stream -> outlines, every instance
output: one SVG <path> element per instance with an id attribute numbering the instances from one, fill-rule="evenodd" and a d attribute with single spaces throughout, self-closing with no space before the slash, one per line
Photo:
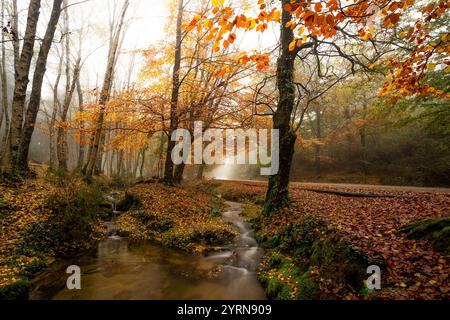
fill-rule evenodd
<path id="1" fill-rule="evenodd" d="M 33 288 L 30 294 L 30 299 L 83 300 L 137 300 L 156 299 L 205 300 L 216 299 L 243 300 L 266 299 L 263 288 L 258 281 L 256 273 L 263 251 L 257 246 L 251 226 L 240 215 L 243 206 L 239 203 L 227 202 L 228 208 L 222 215 L 224 220 L 232 224 L 240 234 L 234 242 L 222 250 L 206 256 L 199 256 L 168 248 L 148 241 L 134 242 L 116 235 L 114 222 L 106 222 L 110 236 L 99 243 L 97 249 L 90 253 L 74 259 L 62 261 L 53 264 L 42 274 L 33 280 Z M 66 281 L 69 276 L 64 270 L 70 265 L 79 265 L 81 270 L 81 290 L 70 290 L 66 288 Z M 217 266 L 221 267 L 219 273 L 213 276 L 208 276 L 210 270 Z"/>

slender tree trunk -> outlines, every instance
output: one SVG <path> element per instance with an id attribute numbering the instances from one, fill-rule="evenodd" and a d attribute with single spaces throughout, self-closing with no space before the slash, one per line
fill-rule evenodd
<path id="1" fill-rule="evenodd" d="M 0 122 L 0 131 L 2 127 L 2 122 L 4 118 L 4 127 L 5 127 L 3 136 L 2 141 L 0 145 L 0 169 L 4 161 L 6 161 L 7 151 L 7 144 L 9 132 L 9 125 L 10 127 L 8 104 L 9 106 L 8 95 L 8 82 L 6 66 L 5 39 L 3 31 L 1 37 L 2 42 L 1 47 L 2 57 L 0 69 L 1 69 L 2 95 L 2 109 L 1 107 L 2 114 Z M 5 6 L 5 0 L 2 0 L 1 5 L 1 26 L 5 25 L 4 22 Z"/>
<path id="2" fill-rule="evenodd" d="M 199 165 L 198 168 L 196 179 L 201 180 L 203 180 L 204 172 L 204 170 L 206 166 L 203 162 L 202 164 Z"/>
<path id="3" fill-rule="evenodd" d="M 79 150 L 77 164 L 77 168 L 80 169 L 82 168 L 84 161 L 84 154 L 85 150 L 84 145 L 84 121 L 80 119 L 79 124 L 80 129 L 79 138 L 80 142 L 79 146 Z M 79 111 L 81 114 L 84 110 L 84 103 L 83 94 L 81 86 L 79 76 L 76 80 L 76 84 L 78 99 Z"/>
<path id="4" fill-rule="evenodd" d="M 120 176 L 122 174 L 123 162 L 123 150 L 120 150 L 117 155 L 117 176 Z"/>
<path id="5" fill-rule="evenodd" d="M 58 90 L 59 84 L 62 74 L 63 54 L 61 54 L 57 75 L 53 89 L 53 108 L 49 128 L 49 148 L 50 158 L 49 165 L 50 169 L 55 169 L 56 159 L 55 133 L 56 121 L 57 114 L 60 108 L 60 103 L 58 95 Z"/>
<path id="6" fill-rule="evenodd" d="M 316 143 L 315 146 L 315 174 L 318 179 L 321 175 L 321 148 L 320 144 Z M 321 125 L 321 112 L 319 107 L 317 106 L 315 110 L 316 122 L 316 138 L 320 140 L 322 138 Z"/>
<path id="7" fill-rule="evenodd" d="M 68 167 L 67 162 L 67 156 L 68 150 L 67 143 L 66 134 L 65 130 L 63 126 L 59 126 L 57 133 L 57 155 L 58 159 L 59 167 L 65 171 L 66 171 Z M 81 59 L 79 56 L 74 69 L 73 78 L 68 91 L 66 93 L 62 108 L 61 121 L 64 122 L 67 120 L 67 116 L 70 105 L 72 100 L 76 85 L 76 80 L 78 79 L 80 70 Z"/>
<path id="8" fill-rule="evenodd" d="M 16 74 L 17 74 L 20 57 L 20 46 L 18 28 L 18 15 L 17 0 L 13 0 L 12 3 L 13 16 L 12 17 L 12 23 L 11 27 L 12 27 L 13 38 L 12 40 L 14 60 L 14 69 Z"/>
<path id="9" fill-rule="evenodd" d="M 178 123 L 177 111 L 180 82 L 181 51 L 182 37 L 182 30 L 183 8 L 183 0 L 179 0 L 178 5 L 178 10 L 176 32 L 176 36 L 175 55 L 173 72 L 172 87 L 172 93 L 170 109 L 170 124 L 168 138 L 168 144 L 166 156 L 164 178 L 166 182 L 171 183 L 173 182 L 174 169 L 174 165 L 171 157 L 172 151 L 175 145 L 175 142 L 171 140 L 172 133 L 177 129 Z"/>
<path id="10" fill-rule="evenodd" d="M 29 148 L 35 125 L 36 120 L 40 105 L 43 80 L 46 70 L 47 59 L 58 23 L 61 12 L 61 7 L 63 0 L 54 0 L 51 14 L 39 53 L 33 77 L 32 89 L 22 133 L 20 149 L 19 164 L 22 170 L 27 171 L 28 169 L 28 156 Z"/>
<path id="11" fill-rule="evenodd" d="M 295 86 L 293 78 L 294 72 L 294 62 L 297 51 L 289 51 L 289 45 L 294 38 L 293 31 L 285 26 L 292 18 L 291 14 L 286 10 L 284 5 L 290 3 L 290 0 L 282 0 L 282 15 L 280 40 L 281 44 L 281 52 L 277 62 L 277 86 L 279 94 L 279 99 L 277 109 L 274 113 L 273 118 L 273 128 L 279 130 L 279 172 L 269 178 L 269 184 L 264 206 L 263 211 L 266 216 L 277 212 L 282 208 L 288 206 L 288 189 L 290 172 L 296 138 L 296 135 L 291 126 L 291 120 L 293 108 L 295 100 Z"/>
<path id="12" fill-rule="evenodd" d="M 179 184 L 182 182 L 183 178 L 184 171 L 185 167 L 185 163 L 181 163 L 181 164 L 176 166 L 175 169 L 173 180 L 174 183 Z"/>
<path id="13" fill-rule="evenodd" d="M 29 73 L 32 59 L 37 27 L 40 12 L 41 0 L 30 0 L 25 34 L 22 49 L 16 71 L 11 120 L 10 137 L 10 165 L 8 169 L 15 173 L 22 171 L 19 164 L 19 153 L 22 131 L 22 125 L 23 121 L 27 88 L 29 80 Z"/>
<path id="14" fill-rule="evenodd" d="M 347 159 L 348 161 L 347 163 L 351 168 L 353 160 L 352 153 L 352 134 L 350 130 L 351 128 L 351 113 L 348 107 L 345 107 L 343 113 L 344 113 L 344 117 L 346 120 L 346 126 L 347 134 L 346 132 L 347 148 Z"/>
<path id="15" fill-rule="evenodd" d="M 109 98 L 111 86 L 112 86 L 113 77 L 115 62 L 117 58 L 118 47 L 124 23 L 124 19 L 130 2 L 126 0 L 122 8 L 118 26 L 111 38 L 110 48 L 108 56 L 108 60 L 102 90 L 100 94 L 99 104 L 100 108 L 95 131 L 91 138 L 87 162 L 83 170 L 86 175 L 92 176 L 98 163 L 98 159 L 103 135 L 102 131 L 105 114 L 105 106 Z"/>
<path id="16" fill-rule="evenodd" d="M 158 152 L 157 171 L 156 175 L 158 178 L 162 178 L 163 176 L 163 164 L 164 146 L 164 135 L 166 135 L 162 132 L 161 132 L 159 148 L 158 147 Z"/>
<path id="17" fill-rule="evenodd" d="M 360 129 L 360 141 L 362 150 L 361 151 L 362 168 L 364 175 L 368 175 L 367 158 L 367 150 L 366 135 L 367 137 L 366 129 L 366 125 L 364 124 Z M 365 119 L 366 117 L 367 107 L 365 103 L 364 102 L 363 109 L 363 118 Z"/>
<path id="18" fill-rule="evenodd" d="M 143 178 L 141 177 L 145 176 L 143 175 L 144 167 L 146 159 L 146 156 L 147 148 L 146 148 L 142 150 L 142 159 L 139 170 L 139 177 Z"/>

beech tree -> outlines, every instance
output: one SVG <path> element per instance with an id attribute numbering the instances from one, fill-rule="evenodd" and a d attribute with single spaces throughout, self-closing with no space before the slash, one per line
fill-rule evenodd
<path id="1" fill-rule="evenodd" d="M 280 171 L 269 178 L 269 184 L 263 212 L 268 215 L 277 212 L 288 205 L 288 192 L 289 178 L 296 137 L 295 123 L 296 85 L 294 78 L 297 58 L 300 62 L 308 56 L 317 57 L 317 75 L 323 77 L 319 58 L 324 56 L 337 57 L 348 63 L 349 70 L 353 73 L 362 70 L 370 70 L 381 57 L 388 52 L 391 42 L 386 40 L 390 33 L 390 29 L 398 24 L 406 9 L 414 4 L 413 0 L 393 2 L 388 0 L 374 1 L 352 1 L 344 3 L 337 0 L 323 1 L 301 0 L 288 0 L 276 1 L 256 0 L 243 10 L 223 5 L 225 1 L 214 1 L 216 5 L 210 14 L 200 14 L 193 18 L 186 30 L 207 27 L 210 31 L 210 37 L 217 51 L 228 47 L 237 37 L 237 30 L 263 32 L 267 29 L 269 23 L 280 23 L 279 50 L 277 61 L 276 84 L 278 99 L 276 107 L 273 112 L 273 128 L 279 130 L 280 143 L 279 156 Z M 439 91 L 422 83 L 424 69 L 429 63 L 434 53 L 446 47 L 447 37 L 441 37 L 438 43 L 424 45 L 425 35 L 417 31 L 423 29 L 422 17 L 426 21 L 430 21 L 444 12 L 448 5 L 444 0 L 427 5 L 422 11 L 422 16 L 407 32 L 415 46 L 412 54 L 406 61 L 396 61 L 395 57 L 391 57 L 389 66 L 393 68 L 389 83 L 385 87 L 387 95 L 397 89 L 396 94 L 428 94 L 443 95 Z M 252 60 L 260 61 L 266 55 L 257 53 L 252 55 L 243 54 L 242 63 Z M 373 27 L 375 16 L 381 17 L 382 23 L 381 31 Z M 358 46 L 363 43 L 369 45 L 358 53 Z M 250 8 L 258 12 L 256 16 L 247 13 Z"/>
<path id="2" fill-rule="evenodd" d="M 105 114 L 105 106 L 110 96 L 110 92 L 113 81 L 114 70 L 116 63 L 120 41 L 121 39 L 125 21 L 125 17 L 129 6 L 129 1 L 126 0 L 123 4 L 117 23 L 112 23 L 110 30 L 110 39 L 107 64 L 102 88 L 100 92 L 100 97 L 98 102 L 99 108 L 97 123 L 95 131 L 91 136 L 89 145 L 89 149 L 87 157 L 87 161 L 83 169 L 84 173 L 89 176 L 92 176 L 99 160 L 101 161 L 101 154 L 103 130 L 103 125 Z"/>
<path id="3" fill-rule="evenodd" d="M 28 171 L 28 153 L 31 140 L 34 130 L 37 116 L 41 101 L 41 96 L 43 81 L 46 70 L 47 60 L 57 26 L 61 13 L 63 0 L 54 0 L 51 14 L 46 31 L 39 52 L 33 76 L 32 89 L 26 113 L 25 120 L 22 130 L 20 142 L 20 146 L 18 164 L 22 171 Z M 65 4 L 67 7 L 67 2 Z"/>
<path id="4" fill-rule="evenodd" d="M 19 59 L 18 59 L 15 72 L 15 80 L 12 107 L 10 135 L 9 133 L 10 144 L 9 149 L 10 149 L 9 160 L 6 170 L 13 174 L 15 174 L 21 171 L 23 167 L 20 163 L 20 147 L 22 131 L 22 127 L 25 109 L 26 93 L 29 80 L 29 74 L 36 36 L 36 31 L 40 13 L 41 1 L 39 0 L 30 0 L 25 33 L 22 47 Z"/>

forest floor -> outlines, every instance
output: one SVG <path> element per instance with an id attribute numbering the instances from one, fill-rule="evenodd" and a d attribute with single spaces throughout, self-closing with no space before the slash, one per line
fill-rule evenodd
<path id="1" fill-rule="evenodd" d="M 127 194 L 132 195 L 138 199 L 138 203 L 118 218 L 117 222 L 121 235 L 137 240 L 152 240 L 165 246 L 175 248 L 194 253 L 199 253 L 216 248 L 220 248 L 225 244 L 232 241 L 236 234 L 235 230 L 228 224 L 222 221 L 221 213 L 224 208 L 224 204 L 222 200 L 212 194 L 201 184 L 185 186 L 170 186 L 156 182 L 150 183 L 139 183 L 127 190 Z"/>
<path id="2" fill-rule="evenodd" d="M 140 183 L 130 186 L 105 178 L 97 178 L 88 183 L 80 176 L 73 174 L 61 177 L 40 172 L 37 179 L 29 179 L 15 185 L 0 183 L 0 299 L 26 299 L 31 285 L 30 280 L 55 261 L 83 254 L 107 235 L 106 227 L 103 221 L 109 221 L 113 215 L 112 205 L 106 197 L 113 191 L 118 192 L 121 196 L 117 209 L 124 211 L 116 221 L 122 235 L 135 240 L 151 240 L 167 246 L 194 253 L 201 253 L 206 250 L 213 250 L 231 241 L 237 235 L 232 226 L 222 221 L 221 213 L 224 208 L 224 203 L 199 185 L 187 187 L 168 186 L 160 183 Z"/>
<path id="3" fill-rule="evenodd" d="M 290 187 L 291 207 L 286 212 L 259 220 L 259 238 L 264 240 L 276 238 L 278 243 L 267 247 L 282 251 L 291 244 L 295 234 L 286 232 L 286 225 L 294 225 L 307 216 L 313 216 L 325 222 L 328 230 L 324 233 L 338 233 L 339 238 L 350 243 L 353 248 L 367 256 L 367 260 L 379 264 L 382 269 L 382 290 L 376 294 L 376 298 L 413 299 L 438 299 L 447 298 L 450 292 L 449 279 L 450 274 L 448 248 L 450 236 L 448 226 L 446 230 L 444 249 L 446 253 L 438 252 L 429 241 L 408 239 L 401 228 L 412 223 L 427 219 L 450 218 L 450 193 L 431 191 L 427 189 L 377 187 L 365 186 L 292 183 Z M 220 184 L 219 192 L 228 199 L 262 205 L 267 187 L 267 183 L 244 181 L 217 181 L 211 183 Z M 342 298 L 359 298 L 362 294 L 344 290 L 341 294 L 331 280 L 320 276 L 315 268 L 311 268 L 310 272 L 319 280 L 323 291 L 333 292 L 335 297 L 342 294 Z M 280 275 L 274 267 L 271 276 L 288 278 L 286 274 Z M 284 250 L 290 260 L 295 250 Z M 353 196 L 361 193 L 376 197 L 365 197 Z M 290 244 L 282 246 L 283 239 Z M 330 191 L 338 194 L 328 193 Z"/>
<path id="4" fill-rule="evenodd" d="M 409 224 L 426 219 L 450 217 L 450 194 L 443 192 L 421 192 L 388 188 L 374 188 L 351 186 L 292 184 L 290 189 L 291 207 L 284 212 L 268 217 L 261 217 L 260 212 L 267 186 L 263 183 L 244 181 L 213 181 L 204 183 L 169 186 L 157 182 L 139 183 L 123 189 L 119 209 L 125 211 L 117 220 L 121 234 L 137 240 L 149 239 L 165 245 L 198 254 L 217 249 L 233 239 L 235 232 L 232 227 L 221 220 L 223 201 L 218 194 L 227 200 L 245 202 L 244 213 L 255 225 L 257 238 L 268 254 L 261 264 L 260 279 L 266 287 L 269 298 L 286 299 L 321 298 L 356 299 L 366 298 L 397 299 L 441 299 L 449 296 L 449 255 L 436 250 L 430 241 L 409 239 L 400 229 Z M 29 280 L 56 259 L 79 254 L 88 249 L 105 236 L 106 232 L 103 222 L 111 216 L 111 204 L 104 199 L 108 192 L 122 188 L 101 180 L 88 184 L 79 177 L 75 176 L 31 179 L 15 186 L 0 184 L 0 298 L 25 298 L 30 285 Z M 347 278 L 345 267 L 353 261 L 357 267 L 356 273 L 367 277 L 365 268 L 370 264 L 378 264 L 382 269 L 382 289 L 375 294 L 344 285 L 329 275 L 338 269 Z M 333 246 L 331 253 L 325 251 L 328 238 L 333 243 L 349 243 L 350 246 Z M 358 197 L 355 193 L 369 194 L 377 197 Z M 310 216 L 319 219 L 319 223 L 304 219 Z M 365 258 L 361 262 L 355 252 L 363 253 Z M 302 249 L 306 242 L 308 254 Z M 310 242 L 303 241 L 302 236 Z"/>
<path id="5" fill-rule="evenodd" d="M 36 179 L 29 179 L 14 185 L 0 183 L 0 299 L 26 299 L 30 285 L 30 279 L 43 270 L 57 258 L 74 256 L 90 248 L 106 234 L 101 222 L 102 217 L 108 216 L 111 205 L 104 199 L 102 191 L 96 186 L 88 186 L 78 177 L 66 177 L 62 179 L 48 179 L 41 176 Z"/>

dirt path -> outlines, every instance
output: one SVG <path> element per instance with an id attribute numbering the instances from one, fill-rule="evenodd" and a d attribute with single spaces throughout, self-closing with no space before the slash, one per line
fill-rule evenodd
<path id="1" fill-rule="evenodd" d="M 302 182 L 291 182 L 291 185 L 303 188 L 320 188 L 324 187 L 335 188 L 352 188 L 359 189 L 382 190 L 404 191 L 409 192 L 429 192 L 450 193 L 450 188 L 425 187 L 405 186 L 398 186 L 376 185 L 356 184 L 334 183 L 324 183 Z M 264 181 L 248 180 L 222 180 L 225 181 L 246 182 L 250 183 L 263 184 L 268 184 Z"/>

